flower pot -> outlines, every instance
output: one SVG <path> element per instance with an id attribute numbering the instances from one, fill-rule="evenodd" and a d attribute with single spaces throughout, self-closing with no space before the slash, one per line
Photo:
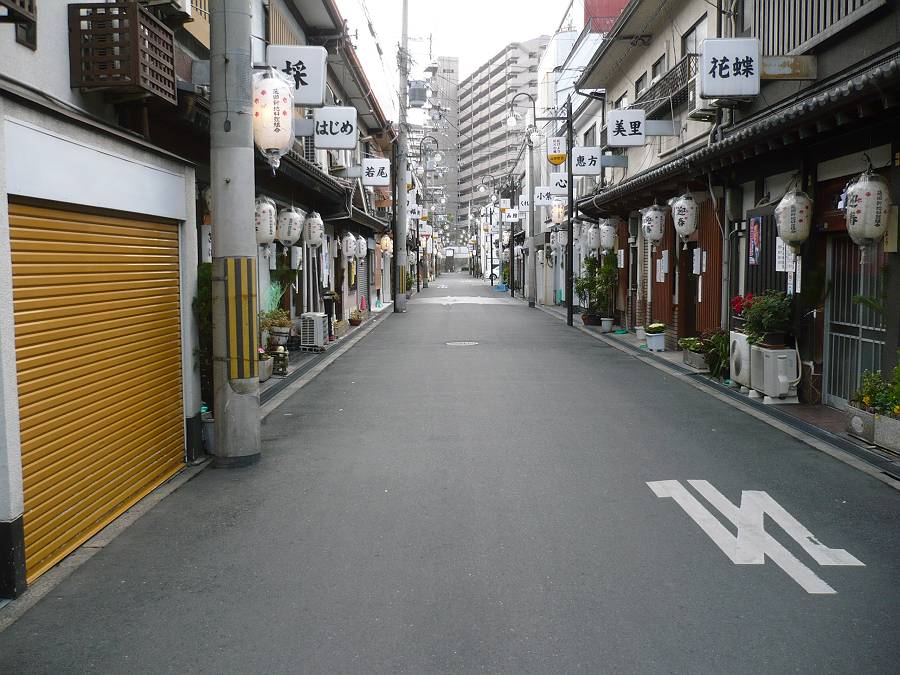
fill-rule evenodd
<path id="1" fill-rule="evenodd" d="M 273 326 L 269 329 L 271 341 L 278 346 L 286 346 L 290 337 L 291 330 L 291 326 L 280 327 L 282 326 Z"/>
<path id="2" fill-rule="evenodd" d="M 704 371 L 708 370 L 705 358 L 705 354 L 685 350 L 683 353 L 683 362 L 690 367 L 699 371 Z"/>
<path id="3" fill-rule="evenodd" d="M 786 343 L 786 334 L 783 332 L 766 332 L 762 337 L 758 345 L 767 348 L 783 348 Z"/>
<path id="4" fill-rule="evenodd" d="M 848 407 L 847 414 L 846 431 L 852 436 L 864 441 L 869 444 L 874 444 L 875 428 L 875 415 L 854 407 Z"/>
<path id="5" fill-rule="evenodd" d="M 358 326 L 362 323 L 362 319 L 360 318 L 350 318 L 348 323 L 352 326 Z"/>
<path id="6" fill-rule="evenodd" d="M 601 317 L 598 315 L 586 313 L 582 313 L 581 316 L 584 325 L 591 326 L 596 326 L 601 324 Z"/>
<path id="7" fill-rule="evenodd" d="M 879 415 L 874 415 L 874 443 L 881 447 L 896 453 L 900 453 L 900 419 Z"/>
<path id="8" fill-rule="evenodd" d="M 269 379 L 272 375 L 273 372 L 274 358 L 259 359 L 259 381 L 262 383 Z"/>
<path id="9" fill-rule="evenodd" d="M 659 333 L 655 334 L 646 334 L 647 347 L 649 351 L 660 352 L 665 351 L 665 333 Z"/>
<path id="10" fill-rule="evenodd" d="M 613 318 L 601 318 L 601 332 L 606 333 L 610 333 L 612 330 L 613 322 Z"/>
<path id="11" fill-rule="evenodd" d="M 645 330 L 643 326 L 637 326 L 635 329 L 637 339 L 643 343 L 646 339 L 646 334 Z"/>

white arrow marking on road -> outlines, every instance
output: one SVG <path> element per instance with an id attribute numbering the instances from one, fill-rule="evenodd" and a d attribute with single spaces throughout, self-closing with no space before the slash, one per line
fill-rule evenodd
<path id="1" fill-rule="evenodd" d="M 736 537 L 677 480 L 647 482 L 647 484 L 659 498 L 671 497 L 692 518 L 734 564 L 764 564 L 766 555 L 810 594 L 835 594 L 833 589 L 764 530 L 764 516 L 768 515 L 820 565 L 865 566 L 862 562 L 843 549 L 831 549 L 820 543 L 811 532 L 792 516 L 767 493 L 762 491 L 742 491 L 740 509 L 732 503 L 706 480 L 688 480 L 689 484 L 693 487 L 738 528 Z"/>

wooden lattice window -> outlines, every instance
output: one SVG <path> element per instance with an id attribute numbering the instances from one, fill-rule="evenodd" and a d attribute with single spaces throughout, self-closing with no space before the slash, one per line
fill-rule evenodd
<path id="1" fill-rule="evenodd" d="M 5 9 L 5 13 L 0 14 L 0 23 L 14 23 L 16 27 L 16 38 L 18 42 L 32 49 L 36 49 L 36 0 L 0 0 L 0 8 Z"/>

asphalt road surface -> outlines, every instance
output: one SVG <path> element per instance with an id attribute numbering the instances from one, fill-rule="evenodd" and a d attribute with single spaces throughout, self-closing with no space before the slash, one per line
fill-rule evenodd
<path id="1" fill-rule="evenodd" d="M 0 635 L 0 673 L 229 673 L 484 672 L 511 673 L 898 673 L 897 635 L 900 616 L 900 492 L 669 376 L 459 273 L 442 277 L 281 406 L 264 423 L 264 460 L 253 469 L 205 471 L 149 512 Z"/>

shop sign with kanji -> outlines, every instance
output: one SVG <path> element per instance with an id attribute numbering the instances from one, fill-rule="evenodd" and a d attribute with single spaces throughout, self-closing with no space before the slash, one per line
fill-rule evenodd
<path id="1" fill-rule="evenodd" d="M 358 140 L 357 125 L 357 113 L 356 108 L 347 106 L 337 106 L 314 109 L 314 130 L 315 148 L 320 149 L 355 149 Z"/>
<path id="2" fill-rule="evenodd" d="M 760 91 L 760 51 L 759 40 L 754 38 L 728 38 L 726 39 L 707 39 L 702 42 L 699 70 L 701 77 L 701 98 L 737 97 L 746 97 L 757 96 Z"/>
<path id="3" fill-rule="evenodd" d="M 562 164 L 566 159 L 566 141 L 565 137 L 551 137 L 547 139 L 547 154 L 548 160 L 551 164 L 558 165 Z"/>
<path id="4" fill-rule="evenodd" d="M 528 211 L 529 207 L 529 199 L 527 194 L 521 194 L 518 199 L 518 208 L 520 212 L 524 212 Z"/>
<path id="5" fill-rule="evenodd" d="M 607 122 L 607 137 L 609 147 L 644 146 L 646 138 L 646 115 L 644 110 L 638 109 L 618 109 L 609 111 Z"/>
<path id="6" fill-rule="evenodd" d="M 600 147 L 581 147 L 575 146 L 572 151 L 572 161 L 573 175 L 599 175 L 601 171 Z"/>
<path id="7" fill-rule="evenodd" d="M 364 186 L 390 186 L 390 160 L 379 158 L 364 158 L 362 163 L 361 172 L 361 181 Z"/>
<path id="8" fill-rule="evenodd" d="M 549 174 L 551 183 L 550 187 L 552 195 L 568 195 L 568 177 L 567 172 L 552 172 Z"/>
<path id="9" fill-rule="evenodd" d="M 266 52 L 268 65 L 284 73 L 293 84 L 294 102 L 295 106 L 314 107 L 324 106 L 325 96 L 327 50 L 322 46 L 269 45 Z"/>
<path id="10" fill-rule="evenodd" d="M 536 186 L 534 190 L 534 200 L 535 206 L 550 206 L 552 203 L 553 193 L 550 186 Z"/>
<path id="11" fill-rule="evenodd" d="M 517 209 L 510 208 L 505 211 L 503 215 L 504 222 L 517 222 L 520 218 L 519 213 Z"/>

